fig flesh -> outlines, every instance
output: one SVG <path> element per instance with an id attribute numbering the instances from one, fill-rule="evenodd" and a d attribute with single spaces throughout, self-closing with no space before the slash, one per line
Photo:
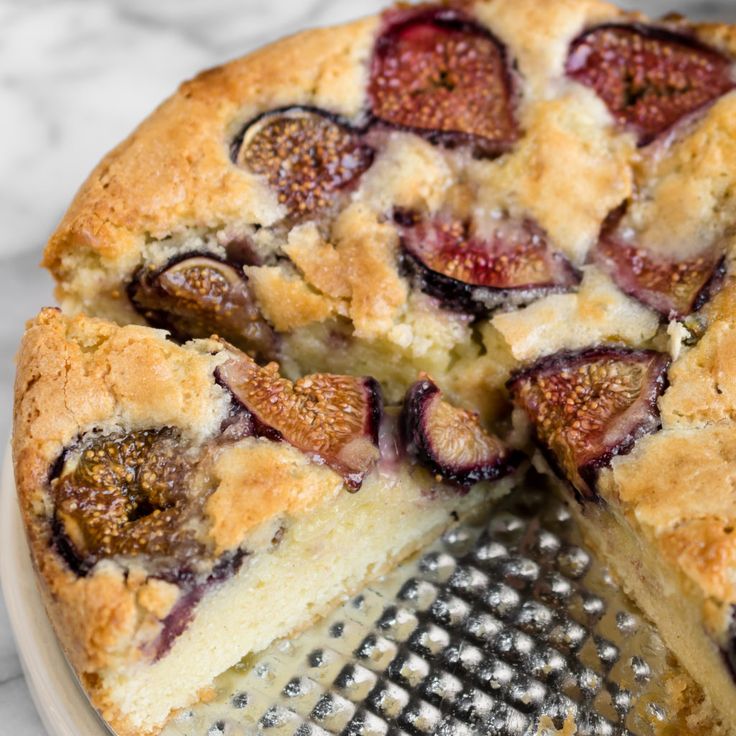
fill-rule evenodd
<path id="1" fill-rule="evenodd" d="M 423 221 L 403 212 L 396 215 L 400 229 L 404 268 L 424 292 L 436 298 L 447 308 L 471 314 L 486 314 L 502 306 L 518 306 L 527 304 L 547 294 L 569 291 L 579 283 L 580 275 L 563 255 L 552 250 L 543 231 L 529 220 L 500 219 L 482 233 L 470 222 L 441 216 Z"/>
<path id="2" fill-rule="evenodd" d="M 594 90 L 607 106 L 618 123 L 636 132 L 640 145 L 646 145 L 681 119 L 713 101 L 733 88 L 732 61 L 690 36 L 664 29 L 640 24 L 607 24 L 587 30 L 573 42 L 566 64 L 567 75 Z"/>
<path id="3" fill-rule="evenodd" d="M 670 361 L 668 356 L 654 351 L 606 347 L 598 347 L 579 352 L 564 352 L 543 359 L 513 376 L 507 385 L 514 401 L 529 417 L 537 440 L 552 462 L 584 499 L 596 499 L 595 485 L 598 471 L 609 464 L 614 457 L 630 452 L 639 437 L 657 430 L 661 426 L 657 402 L 666 385 L 666 373 Z"/>
<path id="4" fill-rule="evenodd" d="M 73 557 L 80 572 L 88 570 L 101 558 L 142 554 L 157 558 L 160 564 L 173 557 L 177 566 L 185 564 L 186 560 L 201 553 L 201 546 L 182 523 L 191 506 L 188 479 L 194 466 L 175 431 L 165 428 L 154 430 L 142 430 L 126 434 L 92 437 L 79 448 L 67 451 L 58 476 L 52 482 L 57 539 L 61 540 L 64 557 Z"/>
<path id="5" fill-rule="evenodd" d="M 402 439 L 408 455 L 414 458 L 438 479 L 466 489 L 479 482 L 495 480 L 513 472 L 520 463 L 520 454 L 511 450 L 496 436 L 486 431 L 481 425 L 477 414 L 454 406 L 445 401 L 437 385 L 427 377 L 422 377 L 407 392 L 400 421 Z"/>
<path id="6" fill-rule="evenodd" d="M 422 135 L 434 143 L 449 146 L 469 144 L 481 155 L 496 155 L 508 149 L 519 136 L 513 109 L 513 85 L 503 45 L 486 29 L 460 10 L 436 5 L 427 5 L 414 8 L 389 11 L 385 16 L 386 26 L 375 45 L 371 68 L 369 95 L 373 116 L 384 123 Z"/>
<path id="7" fill-rule="evenodd" d="M 173 337 L 181 341 L 193 338 L 207 338 L 216 334 L 263 360 L 274 356 L 276 336 L 259 311 L 246 277 L 238 266 L 208 254 L 188 254 L 157 269 L 143 266 L 135 276 L 128 289 L 129 298 L 140 314 L 153 326 L 169 330 Z"/>
<path id="8" fill-rule="evenodd" d="M 378 461 L 378 434 L 382 412 L 381 386 L 372 378 L 322 374 L 313 374 L 292 382 L 281 377 L 275 363 L 260 367 L 246 355 L 232 351 L 232 357 L 218 368 L 218 379 L 253 416 L 256 433 L 274 440 L 283 439 L 305 453 L 317 458 L 343 476 L 346 486 L 351 490 L 358 490 L 365 476 Z"/>
<path id="9" fill-rule="evenodd" d="M 718 248 L 712 247 L 687 260 L 673 260 L 638 247 L 635 243 L 624 239 L 616 225 L 619 218 L 614 215 L 604 227 L 598 243 L 589 256 L 589 260 L 610 276 L 621 290 L 662 315 L 667 320 L 683 318 L 700 309 L 720 287 L 725 273 L 725 258 Z"/>
<path id="10" fill-rule="evenodd" d="M 329 207 L 339 193 L 352 187 L 373 162 L 374 151 L 362 138 L 359 132 L 337 117 L 314 108 L 292 107 L 266 113 L 249 122 L 233 144 L 233 159 L 235 163 L 265 178 L 276 193 L 279 201 L 287 210 L 292 221 L 305 219 Z"/>

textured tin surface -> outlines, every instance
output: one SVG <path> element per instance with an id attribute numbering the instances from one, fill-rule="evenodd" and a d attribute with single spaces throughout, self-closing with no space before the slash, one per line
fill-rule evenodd
<path id="1" fill-rule="evenodd" d="M 657 674 L 666 670 L 666 652 L 654 630 L 635 613 L 614 582 L 581 543 L 567 508 L 547 492 L 526 490 L 503 502 L 483 526 L 459 526 L 423 553 L 346 602 L 328 618 L 292 641 L 277 643 L 260 656 L 237 666 L 218 678 L 216 699 L 181 714 L 168 728 L 165 736 L 317 735 L 374 736 L 410 734 L 528 736 L 562 727 L 566 718 L 574 718 L 579 736 L 651 735 L 653 721 L 666 719 Z"/>

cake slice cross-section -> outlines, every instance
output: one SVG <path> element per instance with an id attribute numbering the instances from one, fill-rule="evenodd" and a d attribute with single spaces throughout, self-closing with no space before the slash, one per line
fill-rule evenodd
<path id="1" fill-rule="evenodd" d="M 735 640 L 736 505 L 733 492 L 736 452 L 736 425 L 725 415 L 732 410 L 732 395 L 717 383 L 731 373 L 732 317 L 715 308 L 709 333 L 670 368 L 670 357 L 654 351 L 602 347 L 547 357 L 516 374 L 508 384 L 513 398 L 529 422 L 533 435 L 560 483 L 560 493 L 575 500 L 569 505 L 583 530 L 627 591 L 657 626 L 667 644 L 702 687 L 708 701 L 721 712 L 723 733 L 732 733 L 736 706 L 733 681 L 736 673 Z"/>
<path id="2" fill-rule="evenodd" d="M 94 706 L 121 736 L 157 733 L 172 711 L 197 701 L 218 674 L 277 639 L 303 629 L 337 602 L 427 543 L 453 524 L 487 508 L 491 501 L 508 491 L 520 458 L 479 424 L 472 432 L 487 447 L 482 461 L 494 471 L 462 484 L 448 482 L 405 448 L 399 428 L 400 406 L 382 406 L 380 387 L 373 379 L 322 374 L 291 382 L 279 376 L 277 366 L 259 367 L 252 359 L 217 338 L 176 345 L 161 331 L 85 318 L 68 318 L 49 308 L 29 326 L 20 351 L 15 407 L 14 458 L 19 499 L 46 606 L 59 638 Z M 430 419 L 436 437 L 459 410 L 446 403 Z"/>

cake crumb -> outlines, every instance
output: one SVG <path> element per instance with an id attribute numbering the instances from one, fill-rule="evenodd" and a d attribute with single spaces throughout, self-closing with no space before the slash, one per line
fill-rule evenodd
<path id="1" fill-rule="evenodd" d="M 546 715 L 541 716 L 537 727 L 536 736 L 575 736 L 577 729 L 572 713 L 569 713 L 566 718 L 561 729 L 558 729 L 550 716 Z"/>
<path id="2" fill-rule="evenodd" d="M 684 325 L 680 322 L 673 320 L 668 324 L 667 333 L 669 338 L 668 349 L 673 361 L 677 360 L 681 354 L 683 345 L 687 339 L 691 337 L 690 333 Z"/>

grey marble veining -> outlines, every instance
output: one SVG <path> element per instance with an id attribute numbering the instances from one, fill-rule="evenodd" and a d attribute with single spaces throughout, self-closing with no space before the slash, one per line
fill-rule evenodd
<path id="1" fill-rule="evenodd" d="M 77 0 L 0 0 L 0 321 L 0 437 L 8 434 L 13 374 L 13 357 L 25 320 L 37 312 L 40 306 L 53 303 L 51 280 L 37 265 L 43 244 L 76 190 L 94 164 L 184 78 L 303 27 L 339 22 L 375 11 L 387 3 L 380 0 Z M 44 736 L 25 685 L 3 606 L 0 599 L 0 733 L 4 736 Z M 736 22 L 735 0 L 630 0 L 621 5 L 642 8 L 655 17 L 674 10 L 699 18 Z"/>

